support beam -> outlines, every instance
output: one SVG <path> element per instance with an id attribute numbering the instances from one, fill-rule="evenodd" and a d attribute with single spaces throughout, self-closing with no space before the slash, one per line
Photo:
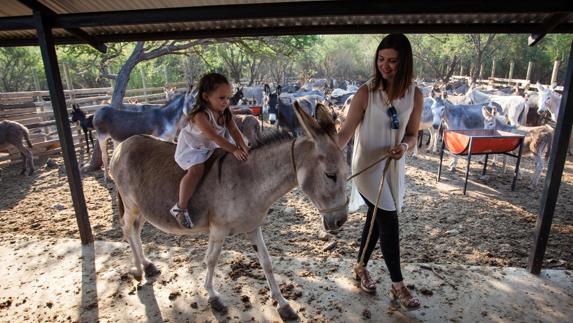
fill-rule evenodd
<path id="1" fill-rule="evenodd" d="M 537 220 L 534 241 L 529 257 L 527 270 L 533 274 L 539 275 L 541 271 L 544 256 L 549 236 L 556 203 L 567 153 L 573 120 L 573 42 L 572 42 L 569 57 L 563 95 L 560 107 L 551 148 L 549 163 L 542 196 L 541 201 L 540 212 Z"/>
<path id="2" fill-rule="evenodd" d="M 85 32 L 79 28 L 70 27 L 68 28 L 63 28 L 69 33 L 103 53 L 107 53 L 107 49 L 106 45 L 100 42 L 96 42 Z M 52 10 L 36 0 L 17 0 L 21 3 L 28 7 L 34 11 L 40 12 L 44 17 L 49 17 L 52 21 L 59 15 Z"/>
<path id="3" fill-rule="evenodd" d="M 546 34 L 551 32 L 561 23 L 565 21 L 568 17 L 570 13 L 554 13 L 545 18 L 540 29 L 536 33 L 532 33 L 528 38 L 528 42 L 529 46 L 533 46 L 543 38 Z"/>
<path id="4" fill-rule="evenodd" d="M 65 167 L 72 197 L 73 204 L 79 229 L 80 237 L 83 244 L 93 243 L 93 237 L 90 225 L 78 164 L 76 158 L 74 144 L 70 127 L 61 77 L 58 66 L 57 56 L 49 20 L 44 17 L 40 11 L 34 10 L 34 17 L 36 22 L 38 38 L 44 65 L 52 106 L 57 128 L 64 159 Z"/>
<path id="5" fill-rule="evenodd" d="M 525 34 L 539 29 L 540 24 L 465 24 L 385 24 L 351 25 L 346 24 L 338 25 L 286 26 L 282 27 L 263 27 L 193 30 L 173 30 L 142 32 L 127 32 L 119 33 L 115 32 L 103 33 L 91 38 L 96 42 L 117 42 L 163 40 L 183 40 L 209 38 L 252 37 L 285 35 L 334 34 L 374 34 L 398 32 L 407 34 L 414 33 L 426 34 L 431 33 L 449 33 L 456 34 L 479 33 L 494 33 Z M 2 39 L 2 46 L 35 46 L 39 43 L 36 38 Z M 83 42 L 75 37 L 60 37 L 55 39 L 56 44 L 76 44 Z M 553 32 L 564 33 L 573 33 L 573 24 L 561 24 Z"/>

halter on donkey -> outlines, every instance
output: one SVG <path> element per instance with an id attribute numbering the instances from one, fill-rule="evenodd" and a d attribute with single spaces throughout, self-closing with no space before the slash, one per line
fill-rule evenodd
<path id="1" fill-rule="evenodd" d="M 191 198 L 190 204 L 195 227 L 189 230 L 179 226 L 167 210 L 177 201 L 178 183 L 185 172 L 176 165 L 174 158 L 175 144 L 157 140 L 150 136 L 134 136 L 126 140 L 115 150 L 110 164 L 112 176 L 117 186 L 120 210 L 120 223 L 126 239 L 132 248 L 135 268 L 132 273 L 137 280 L 142 279 L 143 271 L 149 276 L 160 273 L 151 261 L 144 256 L 140 235 L 143 225 L 147 221 L 165 232 L 175 234 L 191 234 L 197 232 L 209 232 L 209 240 L 205 260 L 208 269 L 204 286 L 208 292 L 210 305 L 216 310 L 225 308 L 213 284 L 214 269 L 225 239 L 230 234 L 245 233 L 253 245 L 265 274 L 273 297 L 278 303 L 278 311 L 283 319 L 296 319 L 298 315 L 282 295 L 272 272 L 271 260 L 260 229 L 269 208 L 275 201 L 298 185 L 307 195 L 320 212 L 324 230 L 335 233 L 346 222 L 348 201 L 345 189 L 347 168 L 344 157 L 335 142 L 336 134 L 334 124 L 327 109 L 320 104 L 317 109 L 317 120 L 313 119 L 296 104 L 295 111 L 306 135 L 295 139 L 284 136 L 271 142 L 264 143 L 252 150 L 247 161 L 241 162 L 226 154 L 214 163 Z"/>

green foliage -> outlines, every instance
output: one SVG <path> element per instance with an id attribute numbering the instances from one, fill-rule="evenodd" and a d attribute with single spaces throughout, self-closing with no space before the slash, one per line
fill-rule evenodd
<path id="1" fill-rule="evenodd" d="M 39 81 L 45 79 L 43 67 L 41 64 L 41 57 L 38 49 L 27 47 L 0 47 L 0 92 L 9 92 L 35 90 L 33 75 L 34 71 L 37 75 Z M 39 88 L 43 88 L 41 82 Z"/>
<path id="2" fill-rule="evenodd" d="M 263 82 L 285 83 L 289 80 L 305 80 L 309 78 L 334 78 L 340 80 L 366 80 L 372 75 L 374 52 L 383 35 L 330 35 L 324 36 L 297 36 L 242 38 L 223 43 L 199 44 L 175 55 L 164 55 L 154 59 L 141 61 L 132 72 L 128 84 L 128 88 L 142 88 L 145 80 L 146 87 L 159 87 L 168 83 L 196 81 L 205 72 L 216 71 L 227 75 L 230 80 L 247 84 Z M 419 77 L 442 78 L 449 72 L 459 74 L 461 66 L 467 76 L 471 65 L 484 64 L 484 78 L 491 75 L 492 59 L 496 61 L 496 77 L 508 77 L 510 64 L 514 63 L 513 78 L 525 78 L 529 61 L 533 63 L 532 80 L 549 83 L 554 61 L 561 60 L 558 82 L 562 84 L 573 35 L 569 34 L 549 34 L 534 47 L 528 47 L 527 35 L 495 35 L 488 44 L 489 35 L 425 34 L 421 35 L 408 35 L 413 47 L 415 70 Z M 66 64 L 73 88 L 84 88 L 110 86 L 114 82 L 105 75 L 116 75 L 135 49 L 135 43 L 114 43 L 108 44 L 108 54 L 103 54 L 86 45 L 57 46 L 57 52 L 65 88 L 67 84 L 63 68 Z M 35 89 L 32 70 L 36 70 L 41 90 L 47 88 L 39 49 L 32 47 L 0 48 L 0 91 L 21 91 Z M 145 50 L 152 50 L 166 44 L 159 42 L 145 42 Z"/>

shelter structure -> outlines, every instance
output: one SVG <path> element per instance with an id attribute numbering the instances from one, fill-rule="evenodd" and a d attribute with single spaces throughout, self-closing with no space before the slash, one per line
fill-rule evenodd
<path id="1" fill-rule="evenodd" d="M 424 1 L 417 0 L 357 1 L 280 1 L 214 0 L 194 1 L 170 0 L 154 1 L 126 0 L 122 1 L 112 0 L 86 1 L 74 0 L 3 0 L 0 9 L 0 46 L 40 46 L 66 169 L 82 243 L 87 244 L 93 241 L 79 170 L 75 154 L 55 47 L 59 44 L 88 44 L 104 53 L 107 49 L 105 43 L 124 41 L 183 39 L 310 34 L 381 34 L 393 32 L 410 33 L 513 33 L 530 34 L 529 42 L 532 46 L 548 33 L 573 33 L 573 3 L 565 1 L 514 1 L 446 0 Z M 539 274 L 549 234 L 565 161 L 573 118 L 573 100 L 571 96 L 573 83 L 573 56 L 569 56 L 563 95 L 550 157 L 528 269 L 532 273 Z"/>

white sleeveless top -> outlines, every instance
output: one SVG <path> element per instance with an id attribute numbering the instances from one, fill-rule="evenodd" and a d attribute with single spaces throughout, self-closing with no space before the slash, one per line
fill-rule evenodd
<path id="1" fill-rule="evenodd" d="M 368 104 L 363 119 L 355 131 L 354 148 L 352 166 L 352 172 L 356 173 L 379 159 L 383 152 L 402 141 L 410 115 L 413 109 L 415 88 L 415 84 L 410 85 L 404 96 L 393 101 L 392 105 L 396 108 L 399 120 L 399 130 L 391 129 L 391 119 L 387 111 L 389 106 L 385 92 L 380 89 L 372 91 L 373 79 L 367 81 L 368 91 Z M 384 210 L 400 212 L 403 203 L 405 170 L 405 157 L 391 162 L 385 180 L 380 199 L 379 207 Z M 375 204 L 386 159 L 355 178 L 354 183 L 358 191 L 371 203 Z M 394 200 L 390 189 L 393 185 L 397 194 Z M 352 200 L 357 201 L 353 195 Z"/>
<path id="2" fill-rule="evenodd" d="M 175 153 L 175 160 L 180 167 L 185 170 L 189 169 L 191 166 L 205 162 L 212 154 L 215 149 L 220 146 L 210 139 L 190 120 L 188 124 L 182 129 L 179 135 Z M 222 136 L 232 144 L 235 144 L 226 126 L 226 122 L 222 125 L 218 125 L 214 116 L 211 110 L 207 108 L 208 109 L 203 110 L 207 112 L 210 123 L 216 131 L 218 135 Z"/>

